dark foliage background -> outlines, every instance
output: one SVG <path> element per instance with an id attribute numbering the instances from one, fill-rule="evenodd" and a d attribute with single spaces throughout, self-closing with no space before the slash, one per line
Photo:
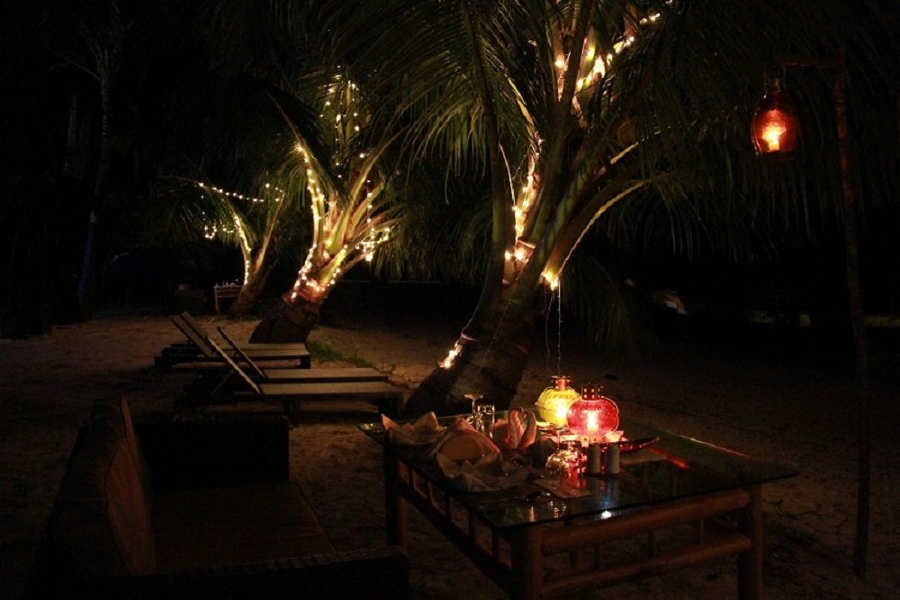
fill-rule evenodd
<path id="1" fill-rule="evenodd" d="M 77 318 L 76 294 L 99 157 L 101 106 L 88 40 L 110 43 L 110 6 L 118 5 L 122 27 L 111 117 L 111 175 L 100 212 L 94 290 L 99 307 L 171 306 L 180 284 L 208 292 L 213 283 L 238 277 L 241 262 L 237 249 L 204 241 L 173 207 L 184 198 L 184 179 L 203 178 L 232 189 L 247 189 L 282 159 L 291 137 L 271 105 L 248 81 L 284 85 L 306 71 L 312 77 L 328 47 L 330 30 L 315 29 L 315 18 L 294 21 L 284 15 L 307 3 L 195 2 L 116 3 L 86 0 L 65 5 L 6 3 L 2 20 L 3 127 L 7 148 L 0 219 L 3 287 L 0 293 L 0 337 L 30 335 Z M 813 209 L 803 214 L 719 214 L 699 202 L 690 215 L 651 195 L 616 208 L 595 227 L 577 253 L 563 283 L 567 327 L 613 352 L 636 354 L 651 347 L 658 332 L 684 333 L 684 327 L 716 333 L 722 324 L 745 322 L 747 309 L 768 310 L 781 325 L 794 327 L 801 313 L 812 315 L 813 323 L 843 329 L 844 283 L 840 230 L 833 213 Z M 490 218 L 484 166 L 463 151 L 444 153 L 437 145 L 402 175 L 408 185 L 406 221 L 397 232 L 392 252 L 379 253 L 374 267 L 359 266 L 350 279 L 439 281 L 462 286 L 464 298 L 481 279 Z M 880 33 L 871 39 L 890 60 L 880 65 L 855 65 L 859 101 L 850 106 L 858 160 L 880 166 L 861 177 L 863 286 L 867 313 L 896 314 L 900 309 L 900 277 L 896 276 L 898 208 L 896 183 L 899 132 L 896 41 Z M 302 256 L 306 231 L 300 222 L 293 227 L 293 244 L 268 282 L 270 299 L 287 287 Z M 803 129 L 807 163 L 837 164 L 833 146 L 819 143 L 833 134 L 828 122 Z M 828 90 L 793 72 L 787 79 L 798 106 L 827 102 Z M 882 2 L 880 31 L 897 31 L 897 3 Z M 678 315 L 660 303 L 662 289 L 677 291 L 689 315 Z M 396 299 L 414 312 L 420 299 L 413 292 Z"/>

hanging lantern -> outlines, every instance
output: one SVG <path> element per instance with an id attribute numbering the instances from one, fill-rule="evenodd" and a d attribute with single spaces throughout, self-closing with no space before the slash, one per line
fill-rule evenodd
<path id="1" fill-rule="evenodd" d="M 779 80 L 775 79 L 767 87 L 766 91 L 755 112 L 751 125 L 751 137 L 757 155 L 774 154 L 785 154 L 795 150 L 798 140 L 799 123 L 793 104 L 790 99 L 781 87 Z"/>
<path id="2" fill-rule="evenodd" d="M 587 385 L 582 388 L 581 398 L 570 406 L 567 418 L 568 427 L 584 441 L 589 443 L 603 441 L 606 434 L 617 429 L 619 424 L 619 411 L 615 402 L 610 398 L 601 394 L 601 387 L 594 385 Z"/>
<path id="3" fill-rule="evenodd" d="M 541 420 L 546 421 L 558 427 L 565 427 L 567 423 L 567 416 L 569 409 L 579 398 L 579 394 L 570 387 L 571 378 L 563 375 L 553 376 L 553 386 L 545 389 L 539 397 L 535 405 L 536 410 Z"/>

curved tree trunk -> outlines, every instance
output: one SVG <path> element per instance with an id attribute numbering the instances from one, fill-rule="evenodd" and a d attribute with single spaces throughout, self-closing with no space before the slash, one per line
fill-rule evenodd
<path id="1" fill-rule="evenodd" d="M 465 394 L 481 394 L 501 411 L 509 407 L 528 362 L 538 311 L 530 301 L 525 307 L 497 306 L 489 311 L 481 323 L 468 325 L 458 341 L 460 349 L 449 368 L 437 366 L 413 393 L 406 405 L 405 412 L 418 415 L 431 409 L 440 415 L 471 411 L 471 401 L 465 398 Z"/>
<path id="2" fill-rule="evenodd" d="M 228 309 L 228 316 L 231 318 L 238 318 L 246 315 L 253 311 L 257 303 L 263 287 L 257 280 L 251 278 L 249 281 L 242 286 L 237 297 Z"/>
<path id="3" fill-rule="evenodd" d="M 238 296 L 228 309 L 229 318 L 237 318 L 245 316 L 252 312 L 257 305 L 260 297 L 264 290 L 268 278 L 275 266 L 276 261 L 271 259 L 267 260 L 267 254 L 263 254 L 254 262 L 255 266 L 247 278 L 246 283 L 242 286 Z"/>
<path id="4" fill-rule="evenodd" d="M 299 296 L 291 303 L 290 293 L 285 293 L 266 314 L 254 330 L 249 339 L 250 343 L 279 342 L 305 342 L 310 332 L 318 322 L 322 303 L 324 297 L 316 301 L 308 301 Z"/>

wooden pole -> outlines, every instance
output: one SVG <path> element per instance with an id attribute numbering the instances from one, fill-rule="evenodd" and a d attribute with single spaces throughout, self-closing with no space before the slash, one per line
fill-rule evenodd
<path id="1" fill-rule="evenodd" d="M 741 511 L 741 530 L 751 543 L 750 548 L 738 556 L 739 596 L 741 600 L 758 600 L 762 595 L 763 541 L 762 513 L 761 508 L 762 500 L 760 484 L 755 484 L 748 489 L 750 497 L 750 504 Z"/>
<path id="2" fill-rule="evenodd" d="M 389 448 L 385 447 L 383 469 L 384 467 L 386 524 L 387 541 L 388 545 L 399 545 L 405 553 L 407 547 L 408 538 L 407 533 L 407 502 L 399 490 L 398 473 L 398 461 Z M 410 483 L 413 476 L 410 472 Z"/>
<path id="3" fill-rule="evenodd" d="M 858 231 L 854 183 L 852 177 L 852 166 L 846 92 L 849 78 L 842 50 L 839 54 L 838 69 L 832 88 L 840 164 L 842 193 L 840 206 L 843 218 L 849 313 L 854 339 L 858 410 L 858 484 L 856 534 L 854 549 L 854 567 L 858 576 L 863 577 L 866 570 L 869 522 L 871 465 L 870 426 L 871 419 L 870 386 L 868 367 L 868 347 L 865 329 L 859 272 L 859 256 Z"/>
<path id="4" fill-rule="evenodd" d="M 807 56 L 781 56 L 780 61 L 784 66 L 836 69 L 836 73 L 832 86 L 832 97 L 835 113 L 835 122 L 838 145 L 841 180 L 841 192 L 839 204 L 842 216 L 845 251 L 845 263 L 848 297 L 848 309 L 854 341 L 857 405 L 858 477 L 856 533 L 854 547 L 854 568 L 858 576 L 863 577 L 866 571 L 870 506 L 871 454 L 870 438 L 871 422 L 871 392 L 868 365 L 868 346 L 864 323 L 864 314 L 859 273 L 859 250 L 855 184 L 852 175 L 852 153 L 847 112 L 847 91 L 849 79 L 844 50 L 839 48 L 835 59 L 825 59 Z"/>
<path id="5" fill-rule="evenodd" d="M 525 526 L 514 532 L 511 540 L 512 564 L 512 582 L 511 597 L 516 600 L 536 600 L 542 597 L 542 586 L 543 580 L 541 544 L 542 538 L 542 531 L 540 527 L 532 526 Z"/>

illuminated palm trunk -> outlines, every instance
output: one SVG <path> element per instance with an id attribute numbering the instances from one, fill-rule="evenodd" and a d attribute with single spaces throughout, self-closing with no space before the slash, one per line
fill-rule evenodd
<path id="1" fill-rule="evenodd" d="M 303 161 L 313 221 L 313 240 L 303 264 L 291 289 L 282 294 L 275 306 L 267 313 L 250 338 L 252 342 L 304 342 L 318 321 L 322 304 L 341 277 L 360 261 L 372 261 L 376 247 L 388 240 L 392 222 L 385 205 L 384 183 L 374 183 L 369 177 L 377 155 L 359 154 L 351 171 L 353 175 L 346 187 L 329 186 L 317 177 L 314 159 L 301 142 L 296 148 Z"/>
<path id="2" fill-rule="evenodd" d="M 556 291 L 562 271 L 574 250 L 596 220 L 622 199 L 650 184 L 649 179 L 639 177 L 634 138 L 607 143 L 606 137 L 597 138 L 582 110 L 607 88 L 599 85 L 616 56 L 634 43 L 634 26 L 627 29 L 623 38 L 610 47 L 601 47 L 591 26 L 595 3 L 585 0 L 577 9 L 550 24 L 550 37 L 554 42 L 551 68 L 556 84 L 556 100 L 546 140 L 537 134 L 533 119 L 522 106 L 533 142 L 525 158 L 526 172 L 518 177 L 503 178 L 508 171 L 499 151 L 499 127 L 492 105 L 494 96 L 479 65 L 483 63 L 477 20 L 467 20 L 477 56 L 475 78 L 479 84 L 490 154 L 493 210 L 492 253 L 479 301 L 469 322 L 444 359 L 421 384 L 407 403 L 406 412 L 417 414 L 429 410 L 447 414 L 471 409 L 466 394 L 481 394 L 500 409 L 509 407 L 528 361 L 543 286 Z M 652 26 L 659 16 L 640 20 L 643 25 Z M 616 125 L 628 125 L 626 115 Z"/>

